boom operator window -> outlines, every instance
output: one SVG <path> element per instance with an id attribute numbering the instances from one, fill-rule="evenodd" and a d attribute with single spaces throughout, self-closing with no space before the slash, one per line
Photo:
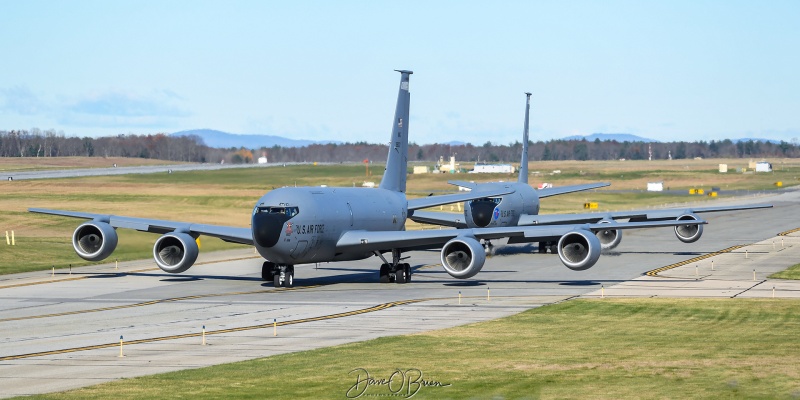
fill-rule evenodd
<path id="1" fill-rule="evenodd" d="M 299 207 L 278 207 L 268 206 L 266 207 L 258 207 L 256 212 L 259 213 L 265 212 L 271 214 L 277 214 L 284 215 L 291 218 L 299 214 Z"/>

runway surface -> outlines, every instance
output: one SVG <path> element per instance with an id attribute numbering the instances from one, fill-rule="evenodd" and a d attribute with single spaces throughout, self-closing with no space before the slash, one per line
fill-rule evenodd
<path id="1" fill-rule="evenodd" d="M 89 168 L 64 169 L 31 171 L 7 172 L 3 175 L 4 180 L 12 181 L 17 180 L 49 179 L 79 177 L 136 174 L 169 173 L 180 171 L 215 170 L 238 168 L 260 168 L 293 165 L 309 164 L 307 163 L 294 163 L 241 164 L 186 164 L 139 166 L 125 167 Z"/>
<path id="2" fill-rule="evenodd" d="M 197 265 L 182 275 L 170 275 L 159 271 L 151 260 L 119 264 L 105 264 L 65 271 L 31 273 L 0 277 L 0 397 L 64 390 L 122 378 L 210 365 L 365 340 L 383 336 L 426 331 L 496 318 L 575 297 L 679 295 L 696 296 L 710 295 L 727 297 L 771 294 L 762 287 L 766 271 L 796 263 L 800 249 L 800 233 L 786 235 L 781 250 L 768 244 L 780 233 L 800 228 L 799 190 L 769 197 L 741 199 L 737 202 L 769 202 L 776 206 L 772 209 L 703 215 L 709 222 L 701 239 L 692 245 L 679 242 L 671 229 L 627 230 L 619 247 L 601 258 L 596 266 L 580 273 L 565 268 L 555 255 L 531 254 L 536 246 L 497 246 L 497 250 L 474 280 L 453 280 L 439 265 L 439 252 L 429 251 L 408 253 L 414 274 L 411 284 L 377 284 L 379 260 L 296 266 L 295 289 L 276 289 L 260 280 L 261 259 L 248 249 L 201 255 Z M 692 262 L 707 268 L 711 260 L 718 260 L 719 271 L 703 271 L 705 279 L 697 277 Z M 778 295 L 792 296 L 800 291 L 789 283 Z M 673 266 L 652 277 L 644 275 L 647 271 Z M 751 270 L 756 270 L 756 280 L 749 282 Z M 740 252 L 749 248 L 747 260 Z M 120 358 L 120 335 L 124 341 Z M 202 345 L 204 325 L 206 345 Z"/>

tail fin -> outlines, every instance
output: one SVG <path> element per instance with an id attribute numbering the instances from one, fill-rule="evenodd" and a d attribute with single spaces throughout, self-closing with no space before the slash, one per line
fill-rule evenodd
<path id="1" fill-rule="evenodd" d="M 396 70 L 402 74 L 398 95 L 395 115 L 393 122 L 391 138 L 389 145 L 389 151 L 385 171 L 379 186 L 380 188 L 399 192 L 406 192 L 406 184 L 408 149 L 408 125 L 410 100 L 409 85 L 409 77 L 414 72 L 405 70 Z"/>
<path id="2" fill-rule="evenodd" d="M 531 92 L 526 92 L 527 99 L 526 102 L 525 118 L 524 123 L 523 138 L 522 151 L 521 162 L 519 172 L 518 183 L 528 183 L 528 164 L 529 120 L 529 116 L 530 102 Z"/>

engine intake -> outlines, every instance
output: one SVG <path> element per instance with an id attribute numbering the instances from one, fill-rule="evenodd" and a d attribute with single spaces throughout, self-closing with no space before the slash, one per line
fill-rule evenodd
<path id="1" fill-rule="evenodd" d="M 563 264 L 568 268 L 577 271 L 581 271 L 591 268 L 598 260 L 600 256 L 601 246 L 600 241 L 596 235 L 589 231 L 585 230 L 575 230 L 564 235 L 560 238 L 557 247 L 559 256 Z"/>
<path id="2" fill-rule="evenodd" d="M 675 234 L 679 240 L 685 243 L 692 243 L 697 241 L 702 235 L 703 230 L 703 226 L 699 224 L 692 225 L 683 225 L 675 226 Z M 683 221 L 700 220 L 697 216 L 693 214 L 684 214 L 677 218 L 678 221 Z"/>
<path id="3" fill-rule="evenodd" d="M 621 241 L 622 237 L 622 231 L 618 229 L 612 229 L 608 228 L 610 229 L 605 229 L 596 231 L 595 234 L 599 240 L 601 245 L 601 250 L 610 250 L 618 246 Z M 612 225 L 616 223 L 611 220 L 602 220 L 597 223 L 604 224 L 610 224 Z"/>
<path id="4" fill-rule="evenodd" d="M 118 236 L 115 229 L 105 222 L 94 221 L 90 221 L 82 224 L 74 231 L 72 241 L 73 247 L 78 256 L 88 261 L 99 261 L 108 257 L 116 248 L 118 241 Z"/>
<path id="5" fill-rule="evenodd" d="M 156 241 L 153 250 L 154 259 L 159 268 L 168 273 L 180 273 L 189 269 L 195 262 L 199 253 L 199 248 L 194 238 L 186 233 L 179 233 L 174 232 L 163 235 Z"/>
<path id="6" fill-rule="evenodd" d="M 486 257 L 484 248 L 474 237 L 457 237 L 447 242 L 443 247 L 441 251 L 441 258 L 442 264 L 446 272 L 455 278 L 462 279 L 470 278 L 477 274 L 484 265 Z"/>

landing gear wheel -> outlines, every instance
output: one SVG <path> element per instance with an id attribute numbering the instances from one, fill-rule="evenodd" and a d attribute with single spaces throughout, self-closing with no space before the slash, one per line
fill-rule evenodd
<path id="1" fill-rule="evenodd" d="M 389 266 L 386 264 L 382 264 L 380 268 L 379 277 L 379 282 L 382 283 L 388 283 L 390 282 L 389 273 Z"/>
<path id="2" fill-rule="evenodd" d="M 549 249 L 552 254 L 556 254 L 558 253 L 557 244 L 553 244 L 549 246 Z"/>
<path id="3" fill-rule="evenodd" d="M 411 281 L 411 275 L 410 264 L 406 263 L 407 264 L 403 264 L 403 268 L 405 276 L 406 282 L 406 283 L 410 283 Z"/>
<path id="4" fill-rule="evenodd" d="M 285 287 L 289 288 L 293 287 L 293 277 L 294 271 L 293 266 L 289 266 L 281 267 L 280 270 L 275 270 L 274 277 L 273 276 L 274 287 Z"/>
<path id="5" fill-rule="evenodd" d="M 395 279 L 395 283 L 402 284 L 406 283 L 406 271 L 404 267 L 403 269 L 402 264 L 398 266 L 399 268 L 395 271 L 394 275 Z"/>
<path id="6" fill-rule="evenodd" d="M 274 263 L 268 262 L 264 262 L 262 265 L 262 279 L 265 281 L 273 281 L 274 279 L 275 274 Z"/>
<path id="7" fill-rule="evenodd" d="M 285 272 L 284 287 L 291 288 L 293 287 L 293 280 L 294 270 L 293 266 L 287 266 L 285 270 Z"/>
<path id="8" fill-rule="evenodd" d="M 543 242 L 539 242 L 538 249 L 538 253 L 543 254 L 547 252 L 547 247 L 545 243 Z"/>

